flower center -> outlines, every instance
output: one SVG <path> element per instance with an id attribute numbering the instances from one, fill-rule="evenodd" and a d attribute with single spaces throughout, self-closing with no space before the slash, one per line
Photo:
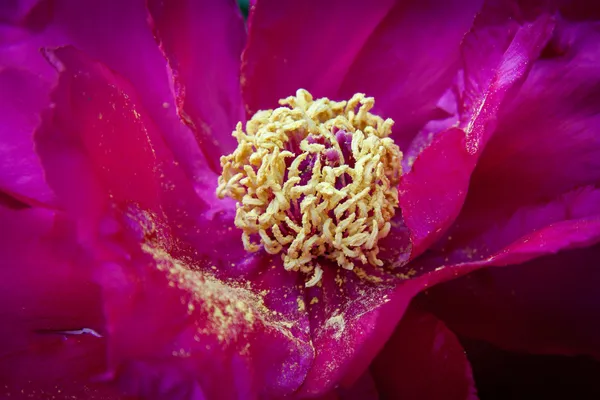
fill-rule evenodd
<path id="1" fill-rule="evenodd" d="M 242 230 L 242 239 L 246 251 L 254 252 L 262 247 L 270 254 L 282 253 L 284 268 L 313 275 L 306 283 L 307 287 L 314 286 L 321 278 L 323 271 L 317 262 L 320 257 L 336 262 L 341 268 L 352 270 L 357 262 L 380 267 L 378 240 L 388 235 L 398 201 L 397 185 L 400 178 L 402 153 L 389 136 L 394 122 L 390 119 L 383 119 L 370 113 L 375 99 L 357 93 L 348 101 L 337 102 L 324 98 L 314 100 L 306 90 L 300 89 L 295 95 L 279 101 L 281 108 L 257 112 L 247 124 L 245 133 L 240 122 L 233 133 L 239 144 L 232 154 L 221 157 L 222 174 L 219 178 L 217 194 L 219 198 L 230 197 L 238 202 L 235 225 Z"/>

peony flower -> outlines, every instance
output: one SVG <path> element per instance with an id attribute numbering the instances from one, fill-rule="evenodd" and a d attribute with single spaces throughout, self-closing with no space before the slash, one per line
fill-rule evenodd
<path id="1" fill-rule="evenodd" d="M 7 395 L 177 399 L 280 398 L 476 398 L 476 385 L 458 334 L 519 352 L 598 355 L 593 287 L 600 229 L 598 188 L 598 11 L 579 3 L 488 1 L 256 1 L 245 26 L 234 1 L 107 1 L 41 0 L 6 3 L 0 6 L 1 164 L 2 276 L 1 383 Z"/>

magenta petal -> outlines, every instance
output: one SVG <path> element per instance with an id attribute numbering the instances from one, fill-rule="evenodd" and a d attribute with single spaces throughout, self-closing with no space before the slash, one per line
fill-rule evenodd
<path id="1" fill-rule="evenodd" d="M 180 115 L 194 130 L 206 157 L 210 161 L 213 168 L 218 169 L 220 155 L 231 152 L 235 146 L 235 140 L 230 136 L 237 122 L 244 120 L 244 110 L 241 99 L 240 86 L 240 59 L 246 36 L 244 24 L 235 1 L 231 0 L 215 2 L 210 0 L 202 1 L 162 1 L 148 0 L 147 3 L 157 39 L 172 71 L 177 99 L 177 108 Z"/>
<path id="2" fill-rule="evenodd" d="M 293 95 L 299 87 L 308 90 L 316 97 L 335 97 L 343 80 L 355 58 L 381 22 L 391 10 L 395 2 L 391 0 L 372 2 L 362 2 L 354 1 L 351 5 L 345 0 L 322 1 L 312 0 L 283 2 L 275 0 L 260 0 L 253 6 L 250 18 L 248 43 L 243 54 L 242 73 L 242 87 L 248 113 L 252 114 L 261 109 L 277 108 L 278 100 Z"/>
<path id="3" fill-rule="evenodd" d="M 459 1 L 430 0 L 426 1 L 396 1 L 392 9 L 379 24 L 362 47 L 345 77 L 341 86 L 339 93 L 342 98 L 348 98 L 358 91 L 375 97 L 377 109 L 381 115 L 392 118 L 395 122 L 393 137 L 403 150 L 411 139 L 426 122 L 437 117 L 436 103 L 451 83 L 460 66 L 460 45 L 482 4 L 482 0 Z"/>
<path id="4" fill-rule="evenodd" d="M 194 223 L 208 205 L 197 197 L 189 181 L 178 166 L 155 126 L 130 86 L 101 64 L 91 61 L 88 57 L 72 48 L 67 47 L 47 52 L 47 56 L 61 72 L 60 83 L 53 96 L 56 106 L 47 113 L 44 123 L 37 136 L 38 146 L 50 181 L 66 206 L 93 226 L 100 224 L 103 213 L 107 211 L 109 200 L 123 210 L 133 205 L 170 220 L 171 228 L 185 235 L 195 233 L 197 229 Z"/>
<path id="5" fill-rule="evenodd" d="M 46 181 L 40 161 L 35 151 L 33 136 L 35 130 L 41 121 L 40 114 L 49 102 L 49 96 L 50 86 L 40 78 L 26 71 L 10 68 L 0 69 L 0 187 L 4 190 L 12 193 L 17 196 L 32 199 L 45 203 L 52 203 L 54 195 Z"/>
<path id="6" fill-rule="evenodd" d="M 380 394 L 386 398 L 424 399 L 476 400 L 477 398 L 470 365 L 463 349 L 455 335 L 439 320 L 430 314 L 412 308 L 405 315 L 391 338 L 371 366 L 370 370 Z"/>
<path id="7" fill-rule="evenodd" d="M 405 222 L 411 233 L 411 240 L 413 244 L 412 253 L 418 255 L 431 245 L 455 219 L 461 208 L 468 189 L 470 174 L 476 161 L 473 155 L 469 154 L 465 146 L 465 133 L 459 129 L 451 129 L 441 134 L 418 156 L 410 172 L 404 176 L 401 182 L 399 191 L 400 197 L 400 205 Z"/>
<path id="8" fill-rule="evenodd" d="M 555 253 L 562 250 L 580 248 L 596 244 L 600 239 L 600 191 L 591 187 L 571 192 L 550 202 L 519 210 L 510 219 L 498 221 L 496 226 L 487 231 L 481 232 L 471 240 L 453 236 L 452 232 L 433 248 L 411 264 L 415 268 L 430 271 L 435 270 L 431 277 L 436 277 L 436 282 L 443 281 L 444 271 L 461 275 L 471 270 L 487 266 L 499 266 L 523 263 L 538 257 Z"/>
<path id="9" fill-rule="evenodd" d="M 18 393 L 20 389 L 28 390 L 38 387 L 46 387 L 52 390 L 60 386 L 72 386 L 75 380 L 81 386 L 104 371 L 106 364 L 106 340 L 99 336 L 103 331 L 104 324 L 99 287 L 94 284 L 90 274 L 89 263 L 80 247 L 76 244 L 73 230 L 61 216 L 47 210 L 26 208 L 14 210 L 0 206 L 0 218 L 3 235 L 0 244 L 0 313 L 3 319 L 0 329 L 0 392 Z"/>
<path id="10" fill-rule="evenodd" d="M 542 202 L 533 206 L 521 208 L 508 218 L 498 218 L 492 227 L 482 231 L 477 229 L 470 232 L 471 224 L 458 225 L 451 230 L 448 237 L 436 244 L 435 248 L 455 261 L 466 261 L 473 258 L 479 259 L 484 258 L 524 238 L 531 238 L 544 235 L 547 239 L 555 235 L 549 232 L 556 232 L 556 237 L 552 242 L 542 243 L 540 249 L 542 254 L 545 248 L 553 248 L 558 251 L 564 246 L 571 246 L 571 239 L 581 247 L 589 240 L 593 241 L 599 233 L 595 222 L 600 216 L 600 190 L 590 187 L 585 187 L 565 194 L 549 202 Z"/>
<path id="11" fill-rule="evenodd" d="M 499 37 L 508 42 L 508 48 L 500 48 L 500 53 L 491 57 L 492 61 L 486 58 L 473 62 L 477 67 L 490 69 L 489 77 L 472 77 L 467 70 L 466 75 L 469 100 L 462 114 L 467 120 L 462 125 L 462 130 L 454 128 L 438 134 L 430 145 L 424 149 L 414 162 L 411 169 L 404 177 L 400 185 L 400 203 L 406 225 L 411 230 L 413 246 L 412 257 L 420 254 L 443 234 L 458 215 L 466 196 L 469 178 L 486 143 L 493 131 L 499 108 L 508 92 L 524 78 L 532 61 L 540 53 L 541 47 L 548 39 L 553 27 L 552 19 L 547 15 L 542 15 L 533 22 L 519 26 L 514 33 L 510 18 L 506 20 L 507 27 L 501 28 Z M 484 48 L 496 45 L 497 38 L 490 39 L 479 31 L 486 32 L 487 26 L 483 23 L 483 27 L 475 29 L 469 36 L 468 43 L 476 42 Z M 467 64 L 475 68 L 469 59 Z M 480 34 L 484 40 L 478 41 Z"/>
<path id="12" fill-rule="evenodd" d="M 520 207 L 556 197 L 575 188 L 586 185 L 597 185 L 600 181 L 600 74 L 597 67 L 600 60 L 600 35 L 594 24 L 561 22 L 545 51 L 545 57 L 535 63 L 529 76 L 519 91 L 503 109 L 498 118 L 498 127 L 487 147 L 473 175 L 471 186 L 464 212 L 458 223 L 471 231 L 460 234 L 472 234 L 479 230 L 487 229 L 499 219 L 506 218 Z"/>
<path id="13" fill-rule="evenodd" d="M 362 282 L 351 272 L 340 272 L 334 276 L 328 275 L 323 277 L 322 287 L 308 289 L 304 300 L 311 320 L 311 335 L 316 354 L 315 359 L 299 394 L 313 396 L 323 394 L 334 388 L 341 380 L 344 387 L 351 386 L 362 374 L 390 336 L 397 322 L 415 293 L 411 290 L 396 291 L 393 284 L 380 283 L 375 285 Z"/>
<path id="14" fill-rule="evenodd" d="M 232 227 L 226 211 L 210 210 L 208 203 L 198 198 L 166 147 L 131 87 L 105 67 L 71 47 L 48 51 L 47 56 L 61 72 L 60 83 L 53 96 L 57 106 L 48 112 L 38 136 L 38 147 L 43 148 L 45 165 L 58 192 L 65 203 L 74 197 L 86 205 L 69 204 L 69 210 L 77 214 L 90 231 L 93 254 L 98 258 L 94 276 L 103 288 L 104 304 L 110 338 L 110 364 L 118 375 L 122 367 L 134 375 L 124 381 L 124 389 L 141 395 L 160 383 L 150 369 L 128 369 L 130 365 L 152 359 L 171 372 L 163 378 L 183 379 L 181 386 L 199 387 L 210 398 L 221 394 L 224 398 L 252 396 L 265 393 L 277 396 L 293 393 L 302 383 L 314 356 L 308 330 L 308 319 L 298 310 L 297 276 L 271 267 L 273 260 L 260 255 L 241 256 L 239 234 Z M 64 169 L 68 162 L 80 162 L 78 170 Z M 92 185 L 81 192 L 85 176 Z M 129 385 L 139 381 L 146 382 L 137 388 Z"/>
<path id="15" fill-rule="evenodd" d="M 156 253 L 150 253 L 155 259 L 140 255 L 129 261 L 124 260 L 116 262 L 100 271 L 99 279 L 104 282 L 107 317 L 111 332 L 112 363 L 119 366 L 118 378 L 124 391 L 136 395 L 152 395 L 156 398 L 168 398 L 169 393 L 196 393 L 209 399 L 216 398 L 229 399 L 267 397 L 276 398 L 293 393 L 303 381 L 313 357 L 313 352 L 308 335 L 308 324 L 298 311 L 297 294 L 289 281 L 294 277 L 280 269 L 272 269 L 249 284 L 216 278 L 210 271 L 203 271 L 181 261 Z"/>
<path id="16" fill-rule="evenodd" d="M 4 48 L 0 45 L 0 63 L 24 69 L 41 77 L 52 84 L 56 83 L 57 75 L 39 53 L 40 48 L 73 45 L 114 70 L 131 82 L 140 96 L 140 100 L 149 111 L 182 165 L 190 176 L 202 174 L 204 161 L 192 133 L 178 118 L 165 60 L 153 37 L 151 29 L 147 22 L 147 13 L 143 0 L 130 1 L 108 0 L 93 0 L 83 3 L 77 0 L 40 0 L 34 9 L 47 18 L 44 24 L 33 29 L 26 30 L 26 34 L 15 44 Z"/>
<path id="17" fill-rule="evenodd" d="M 431 289 L 423 299 L 428 307 L 447 323 L 451 328 L 466 336 L 487 341 L 507 349 L 526 352 L 552 354 L 584 354 L 600 358 L 600 329 L 597 316 L 600 309 L 600 301 L 597 295 L 597 283 L 599 279 L 600 247 L 596 246 L 587 249 L 567 251 L 537 259 L 522 265 L 481 270 L 455 281 L 443 284 Z"/>

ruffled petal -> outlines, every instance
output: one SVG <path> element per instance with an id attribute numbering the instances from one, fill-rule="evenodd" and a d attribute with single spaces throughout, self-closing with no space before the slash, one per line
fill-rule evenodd
<path id="1" fill-rule="evenodd" d="M 50 87 L 55 85 L 58 76 L 40 54 L 40 48 L 74 45 L 81 49 L 94 58 L 99 60 L 131 82 L 140 95 L 140 100 L 149 111 L 179 161 L 191 177 L 197 178 L 199 186 L 205 186 L 201 176 L 206 175 L 206 164 L 193 135 L 177 116 L 174 98 L 165 60 L 154 40 L 152 32 L 147 22 L 147 13 L 143 0 L 127 1 L 88 1 L 84 3 L 76 0 L 39 0 L 27 15 L 29 19 L 36 21 L 41 18 L 31 18 L 30 14 L 47 17 L 35 25 L 19 23 L 19 28 L 25 33 L 9 46 L 0 46 L 0 64 L 11 66 L 28 71 L 46 81 Z M 39 110 L 31 109 L 28 118 L 36 118 Z"/>
<path id="2" fill-rule="evenodd" d="M 551 199 L 579 187 L 600 184 L 600 72 L 597 67 L 600 60 L 600 35 L 598 23 L 570 23 L 562 21 L 523 85 L 510 101 L 504 105 L 498 117 L 498 126 L 486 148 L 473 174 L 467 200 L 463 211 L 452 234 L 457 239 L 476 236 L 500 220 L 508 218 L 520 208 Z"/>
<path id="3" fill-rule="evenodd" d="M 476 400 L 477 397 L 470 364 L 462 347 L 456 336 L 438 318 L 411 307 L 398 326 L 394 334 L 374 361 L 370 368 L 371 373 L 380 394 L 386 398 L 435 399 Z"/>
<path id="4" fill-rule="evenodd" d="M 473 30 L 465 40 L 469 47 L 464 50 L 465 76 L 464 103 L 460 114 L 463 119 L 459 126 L 437 134 L 430 145 L 417 156 L 411 169 L 404 177 L 400 185 L 400 204 L 406 225 L 411 231 L 413 246 L 413 257 L 421 253 L 443 235 L 458 215 L 466 196 L 470 176 L 494 128 L 498 110 L 508 93 L 518 85 L 526 75 L 532 61 L 538 56 L 552 31 L 554 24 L 550 14 L 543 12 L 531 22 L 515 23 L 510 14 L 500 18 L 500 22 L 489 23 L 487 19 L 494 14 L 494 8 L 481 13 Z M 482 50 L 475 58 L 469 48 Z M 474 76 L 468 71 L 478 71 Z"/>
<path id="5" fill-rule="evenodd" d="M 444 116 L 436 106 L 437 101 L 451 84 L 460 66 L 460 44 L 472 25 L 473 21 L 483 2 L 482 0 L 456 1 L 431 0 L 424 3 L 419 1 L 396 1 L 393 7 L 375 29 L 356 56 L 341 85 L 338 96 L 342 98 L 350 98 L 355 92 L 366 93 L 376 99 L 376 112 L 383 116 L 392 118 L 395 122 L 392 138 L 404 150 L 412 138 L 427 121 Z"/>
<path id="6" fill-rule="evenodd" d="M 600 329 L 597 322 L 597 316 L 600 311 L 600 301 L 596 295 L 596 288 L 600 273 L 597 267 L 600 261 L 600 247 L 596 246 L 590 248 L 566 251 L 537 259 L 521 265 L 481 270 L 460 279 L 440 285 L 428 291 L 423 300 L 428 308 L 441 318 L 454 330 L 465 336 L 489 342 L 506 349 L 525 352 L 546 354 L 589 355 L 600 358 Z"/>
<path id="7" fill-rule="evenodd" d="M 131 87 L 119 77 L 102 65 L 93 61 L 73 48 L 66 47 L 51 51 L 46 51 L 46 55 L 61 73 L 60 83 L 53 95 L 55 106 L 46 113 L 43 124 L 37 134 L 37 147 L 45 166 L 48 178 L 64 205 L 85 221 L 89 230 L 94 230 L 109 209 L 109 202 L 115 204 L 123 210 L 134 204 L 157 216 L 170 219 L 171 228 L 188 236 L 196 234 L 197 229 L 194 224 L 201 213 L 209 208 L 208 203 L 197 196 L 191 184 L 175 161 L 172 154 Z M 93 236 L 99 233 L 87 232 Z M 206 199 L 210 202 L 214 195 Z"/>
<path id="8" fill-rule="evenodd" d="M 121 368 L 128 373 L 121 380 L 123 390 L 140 396 L 170 376 L 167 386 L 200 388 L 209 398 L 228 398 L 263 395 L 281 396 L 295 392 L 303 381 L 314 354 L 310 341 L 307 317 L 298 310 L 299 289 L 296 276 L 274 266 L 276 261 L 262 254 L 247 256 L 241 245 L 240 234 L 234 229 L 230 210 L 218 210 L 196 195 L 190 183 L 179 169 L 131 87 L 105 67 L 72 48 L 66 47 L 47 52 L 47 57 L 61 72 L 60 82 L 53 96 L 55 107 L 48 111 L 38 135 L 38 145 L 50 180 L 69 211 L 84 225 L 88 236 L 83 236 L 98 264 L 94 277 L 103 288 L 104 306 L 110 338 L 110 364 L 119 380 Z M 153 368 L 129 367 L 150 358 L 172 373 L 157 378 Z"/>
<path id="9" fill-rule="evenodd" d="M 300 88 L 304 88 L 316 97 L 336 97 L 339 88 L 353 61 L 381 22 L 388 14 L 394 5 L 395 0 L 387 0 L 375 2 L 353 2 L 351 6 L 344 0 L 322 2 L 317 0 L 282 2 L 274 0 L 259 0 L 253 7 L 250 15 L 248 43 L 243 54 L 242 69 L 242 88 L 248 114 L 252 115 L 258 110 L 278 107 L 278 100 L 292 95 Z"/>
<path id="10" fill-rule="evenodd" d="M 240 59 L 246 36 L 244 23 L 236 3 L 232 0 L 216 2 L 212 1 L 162 1 L 148 0 L 147 2 L 155 33 L 173 74 L 178 112 L 192 128 L 206 157 L 214 169 L 218 169 L 220 155 L 230 153 L 235 147 L 235 140 L 230 136 L 237 122 L 244 120 L 244 108 L 241 101 L 240 82 Z"/>

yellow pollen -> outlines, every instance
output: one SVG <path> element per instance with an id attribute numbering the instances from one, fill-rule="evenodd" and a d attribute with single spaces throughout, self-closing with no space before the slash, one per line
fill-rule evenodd
<path id="1" fill-rule="evenodd" d="M 295 95 L 279 101 L 280 107 L 274 110 L 259 111 L 247 122 L 245 132 L 239 122 L 233 134 L 239 145 L 232 154 L 221 157 L 222 174 L 219 178 L 217 194 L 219 198 L 230 197 L 238 202 L 235 225 L 242 230 L 242 240 L 246 251 L 254 252 L 263 247 L 268 254 L 281 253 L 285 270 L 301 271 L 312 276 L 306 283 L 307 287 L 317 285 L 324 271 L 315 261 L 320 256 L 337 263 L 341 268 L 352 270 L 357 263 L 380 266 L 378 240 L 388 235 L 398 202 L 397 186 L 400 178 L 402 153 L 390 137 L 393 121 L 370 114 L 375 99 L 357 93 L 348 101 L 335 102 L 325 98 L 314 100 L 309 92 L 300 88 Z"/>

